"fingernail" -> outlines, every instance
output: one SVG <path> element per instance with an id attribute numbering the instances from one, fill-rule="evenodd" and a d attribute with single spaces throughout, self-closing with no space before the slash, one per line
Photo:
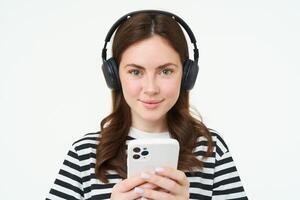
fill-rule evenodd
<path id="1" fill-rule="evenodd" d="M 141 200 L 147 200 L 147 198 L 146 197 L 142 197 Z"/>
<path id="2" fill-rule="evenodd" d="M 146 179 L 150 178 L 150 175 L 146 173 L 142 172 L 141 174 L 141 178 Z"/>
<path id="3" fill-rule="evenodd" d="M 155 170 L 157 172 L 163 172 L 164 170 L 164 168 L 160 167 L 156 167 Z"/>
<path id="4" fill-rule="evenodd" d="M 135 187 L 134 191 L 139 194 L 143 194 L 144 192 L 145 191 L 141 188 L 137 187 Z"/>

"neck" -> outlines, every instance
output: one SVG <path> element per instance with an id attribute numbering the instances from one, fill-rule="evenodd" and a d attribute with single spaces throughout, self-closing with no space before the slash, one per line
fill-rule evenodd
<path id="1" fill-rule="evenodd" d="M 142 131 L 149 132 L 154 132 L 156 133 L 169 131 L 168 130 L 167 124 L 165 118 L 164 120 L 154 121 L 146 121 L 148 122 L 142 121 L 138 121 L 133 119 L 132 122 L 132 127 L 133 127 Z"/>

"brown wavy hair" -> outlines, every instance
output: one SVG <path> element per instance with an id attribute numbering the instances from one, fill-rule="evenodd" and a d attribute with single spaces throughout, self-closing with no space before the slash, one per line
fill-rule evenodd
<path id="1" fill-rule="evenodd" d="M 96 177 L 105 183 L 109 183 L 106 175 L 108 170 L 114 170 L 123 178 L 127 177 L 127 172 L 126 161 L 127 157 L 126 152 L 126 139 L 132 123 L 130 108 L 125 100 L 121 89 L 112 91 L 112 112 L 101 121 L 101 132 L 99 138 L 99 144 L 97 145 L 96 160 Z M 187 43 L 183 32 L 180 26 L 172 17 L 159 14 L 139 13 L 127 19 L 124 23 L 120 25 L 115 34 L 112 47 L 112 54 L 118 64 L 119 64 L 123 53 L 129 46 L 135 43 L 148 38 L 154 35 L 158 35 L 166 39 L 169 43 L 178 53 L 182 63 L 189 57 Z M 191 115 L 189 103 L 189 92 L 181 89 L 178 100 L 172 108 L 168 111 L 166 116 L 168 128 L 171 136 L 179 141 L 180 147 L 180 151 L 178 169 L 183 170 L 190 170 L 194 168 L 199 168 L 203 167 L 202 161 L 197 159 L 193 152 L 197 144 L 197 138 L 203 136 L 207 139 L 208 147 L 205 157 L 209 156 L 212 151 L 212 139 L 208 128 L 203 123 L 200 115 L 200 120 Z"/>

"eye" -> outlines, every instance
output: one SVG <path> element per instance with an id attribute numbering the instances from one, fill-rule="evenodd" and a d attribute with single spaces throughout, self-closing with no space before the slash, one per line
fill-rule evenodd
<path id="1" fill-rule="evenodd" d="M 173 70 L 169 68 L 166 68 L 161 71 L 163 75 L 169 75 L 173 73 Z"/>
<path id="2" fill-rule="evenodd" d="M 132 69 L 128 71 L 128 73 L 134 76 L 138 76 L 142 74 L 141 73 L 140 70 L 136 69 Z"/>

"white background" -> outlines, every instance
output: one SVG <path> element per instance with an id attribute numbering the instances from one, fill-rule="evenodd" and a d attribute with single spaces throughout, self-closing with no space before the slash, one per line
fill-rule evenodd
<path id="1" fill-rule="evenodd" d="M 299 86 L 300 6 L 298 1 L 230 1 L 145 1 L 137 0 L 115 1 L 83 1 L 72 0 L 32 1 L 0 0 L 0 147 L 1 158 L 0 183 L 1 199 L 44 199 L 51 186 L 67 152 L 72 143 L 86 133 L 98 131 L 100 120 L 110 112 L 110 92 L 105 83 L 101 70 L 101 51 L 107 31 L 120 16 L 131 11 L 141 9 L 162 9 L 176 13 L 188 23 L 196 36 L 200 52 L 200 69 L 195 88 L 191 92 L 191 102 L 200 112 L 206 125 L 219 131 L 223 136 L 231 151 L 249 198 L 257 200 L 295 199 L 297 195 L 300 164 L 298 152 L 300 140 L 298 123 L 299 103 Z"/>

